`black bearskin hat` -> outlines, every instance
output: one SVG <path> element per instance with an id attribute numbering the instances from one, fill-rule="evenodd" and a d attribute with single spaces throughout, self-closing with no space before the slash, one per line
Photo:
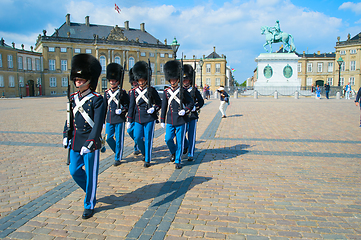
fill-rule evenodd
<path id="1" fill-rule="evenodd" d="M 175 60 L 170 60 L 172 61 L 168 61 L 164 66 L 164 70 L 165 78 L 167 81 L 170 81 L 170 79 L 180 79 L 180 71 L 181 63 L 179 61 Z"/>
<path id="2" fill-rule="evenodd" d="M 95 91 L 102 68 L 98 60 L 93 56 L 89 54 L 78 54 L 73 57 L 71 63 L 71 71 L 70 78 L 74 83 L 75 84 L 75 78 L 80 78 L 85 79 L 90 81 L 90 90 Z"/>
<path id="3" fill-rule="evenodd" d="M 140 79 L 148 80 L 148 71 L 149 67 L 148 64 L 144 61 L 138 61 L 133 67 L 133 72 L 134 80 L 137 81 Z"/>
<path id="4" fill-rule="evenodd" d="M 194 75 L 194 71 L 192 66 L 188 64 L 185 64 L 184 67 L 184 72 L 183 79 L 187 79 L 190 80 L 190 81 L 192 85 Z"/>
<path id="5" fill-rule="evenodd" d="M 123 71 L 123 67 L 119 64 L 117 63 L 109 63 L 106 69 L 106 77 L 108 80 L 113 79 L 119 81 L 121 80 L 122 75 Z"/>
<path id="6" fill-rule="evenodd" d="M 135 81 L 133 72 L 133 68 L 132 67 L 129 71 L 129 83 L 132 85 L 133 82 Z"/>

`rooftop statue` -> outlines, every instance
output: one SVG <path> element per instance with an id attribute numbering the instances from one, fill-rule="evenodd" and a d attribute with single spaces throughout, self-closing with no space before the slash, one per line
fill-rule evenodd
<path id="1" fill-rule="evenodd" d="M 294 52 L 296 49 L 292 35 L 281 31 L 279 21 L 277 20 L 275 25 L 274 27 L 262 26 L 261 29 L 261 33 L 262 35 L 266 35 L 266 42 L 263 46 L 266 51 L 268 52 L 272 52 L 272 44 L 281 42 L 284 46 L 283 48 L 283 52 L 288 49 L 288 52 Z M 270 51 L 265 47 L 270 44 Z"/>

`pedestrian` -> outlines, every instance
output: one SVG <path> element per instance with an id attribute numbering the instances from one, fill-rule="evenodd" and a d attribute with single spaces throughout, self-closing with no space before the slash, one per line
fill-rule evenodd
<path id="1" fill-rule="evenodd" d="M 134 139 L 134 128 L 135 122 L 132 122 L 127 130 L 127 132 L 131 138 L 132 138 L 134 142 L 133 151 L 133 155 L 137 155 L 141 154 L 141 151 L 139 149 L 139 148 Z M 129 97 L 132 93 L 132 91 L 134 91 L 138 86 L 138 82 L 134 80 L 134 76 L 131 68 L 129 71 L 129 82 L 131 85 L 131 90 L 129 90 Z"/>
<path id="2" fill-rule="evenodd" d="M 327 82 L 324 87 L 325 89 L 326 98 L 329 99 L 330 86 Z"/>
<path id="3" fill-rule="evenodd" d="M 320 85 L 317 85 L 316 88 L 316 99 L 320 99 L 321 97 L 321 92 L 320 94 L 321 90 L 319 86 Z"/>
<path id="4" fill-rule="evenodd" d="M 217 90 L 220 94 L 220 102 L 221 100 L 219 110 L 221 111 L 222 117 L 222 118 L 226 118 L 226 112 L 227 106 L 229 103 L 229 96 L 227 92 L 225 91 L 224 86 L 221 85 Z"/>
<path id="5" fill-rule="evenodd" d="M 209 101 L 210 98 L 210 88 L 208 84 L 206 86 L 206 96 Z"/>
<path id="6" fill-rule="evenodd" d="M 151 70 L 146 62 L 142 61 L 138 61 L 133 67 L 133 72 L 134 78 L 138 83 L 139 86 L 132 91 L 130 97 L 130 103 L 129 107 L 127 129 L 131 128 L 131 123 L 135 122 L 134 123 L 134 139 L 140 150 L 143 156 L 145 162 L 143 167 L 148 167 L 151 165 L 152 151 L 154 133 L 154 129 L 155 123 L 158 118 L 157 114 L 161 107 L 161 100 L 156 90 L 148 84 L 148 79 L 150 83 L 151 77 Z"/>
<path id="7" fill-rule="evenodd" d="M 124 129 L 126 120 L 125 116 L 128 110 L 129 106 L 129 96 L 126 91 L 122 89 L 124 73 L 124 69 L 120 64 L 116 63 L 110 63 L 106 69 L 106 77 L 110 84 L 110 88 L 105 91 L 104 96 L 104 101 L 105 109 L 107 110 L 106 115 L 106 141 L 115 154 L 115 159 L 114 166 L 117 166 L 121 164 L 124 146 Z"/>
<path id="8" fill-rule="evenodd" d="M 72 108 L 73 118 L 73 123 L 71 123 L 74 127 L 73 135 L 70 142 L 67 138 L 64 130 L 64 136 L 63 143 L 65 147 L 70 147 L 70 158 L 69 171 L 75 182 L 82 188 L 85 193 L 83 219 L 87 219 L 93 216 L 96 202 L 96 195 L 98 175 L 99 165 L 99 151 L 101 148 L 101 133 L 105 116 L 105 110 L 103 96 L 93 91 L 95 91 L 102 68 L 98 60 L 90 54 L 78 54 L 73 57 L 71 64 L 70 80 L 73 81 L 78 91 L 70 96 L 70 100 Z"/>
<path id="9" fill-rule="evenodd" d="M 357 93 L 355 101 L 356 106 L 360 106 L 360 110 L 361 110 L 361 106 L 360 102 L 361 98 L 361 87 L 360 87 Z M 361 126 L 361 115 L 360 117 L 360 128 Z"/>
<path id="10" fill-rule="evenodd" d="M 172 86 L 164 90 L 162 101 L 161 122 L 161 126 L 166 128 L 165 141 L 170 151 L 171 155 L 170 161 L 175 163 L 175 168 L 178 169 L 182 168 L 181 159 L 184 149 L 184 141 L 186 130 L 186 124 L 189 120 L 188 114 L 190 113 L 194 106 L 192 98 L 188 92 L 179 86 L 180 85 L 181 63 L 176 60 L 170 60 L 164 66 L 164 70 L 165 78 Z M 176 138 L 176 145 L 174 142 L 174 138 Z"/>
<path id="11" fill-rule="evenodd" d="M 186 154 L 188 151 L 188 161 L 193 161 L 195 147 L 196 139 L 196 131 L 198 119 L 198 111 L 204 106 L 204 101 L 199 91 L 196 86 L 192 87 L 194 83 L 194 77 L 195 73 L 191 65 L 186 64 L 184 67 L 184 76 L 183 85 L 185 89 L 189 92 L 194 102 L 194 106 L 189 117 L 189 121 L 186 125 L 186 132 L 189 137 L 185 136 L 185 141 L 183 154 Z"/>
<path id="12" fill-rule="evenodd" d="M 206 95 L 207 90 L 207 86 L 206 84 L 203 88 L 203 97 L 208 100 L 207 97 L 207 93 Z"/>
<path id="13" fill-rule="evenodd" d="M 348 83 L 345 87 L 345 99 L 350 99 L 350 94 L 352 89 L 350 83 Z"/>

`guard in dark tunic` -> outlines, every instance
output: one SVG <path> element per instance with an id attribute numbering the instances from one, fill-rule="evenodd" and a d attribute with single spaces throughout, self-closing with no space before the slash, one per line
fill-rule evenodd
<path id="1" fill-rule="evenodd" d="M 121 89 L 120 82 L 124 81 L 123 80 L 123 68 L 120 64 L 116 63 L 110 63 L 107 67 L 106 72 L 106 76 L 109 81 L 111 87 L 105 91 L 104 96 L 104 104 L 107 111 L 106 116 L 106 140 L 109 146 L 115 154 L 115 159 L 114 166 L 120 165 L 122 159 L 124 144 L 124 139 L 126 116 L 129 106 L 129 96 L 125 90 Z"/>
<path id="2" fill-rule="evenodd" d="M 69 167 L 70 173 L 74 180 L 85 192 L 83 219 L 89 218 L 93 216 L 96 202 L 96 195 L 99 164 L 99 152 L 101 148 L 101 135 L 105 114 L 105 110 L 103 97 L 95 91 L 101 71 L 101 66 L 98 60 L 90 54 L 79 54 L 72 57 L 70 78 L 78 89 L 78 91 L 71 95 L 70 99 L 73 115 L 73 136 L 70 142 L 70 163 Z M 64 134 L 63 144 L 68 144 L 65 133 Z"/>
<path id="3" fill-rule="evenodd" d="M 164 66 L 164 71 L 166 80 L 170 82 L 171 87 L 165 89 L 162 101 L 161 122 L 161 126 L 166 128 L 165 141 L 172 155 L 170 161 L 175 162 L 175 168 L 178 169 L 182 168 L 181 161 L 182 154 L 184 149 L 184 142 L 186 130 L 186 123 L 190 121 L 188 115 L 194 107 L 193 101 L 188 91 L 182 90 L 183 96 L 181 98 L 181 88 L 179 85 L 180 81 L 181 67 L 181 62 L 174 60 L 167 62 Z M 174 142 L 174 137 L 176 137 L 176 145 Z"/>
<path id="4" fill-rule="evenodd" d="M 183 85 L 185 89 L 189 92 L 194 102 L 194 106 L 189 117 L 189 121 L 186 126 L 187 136 L 188 134 L 188 140 L 185 136 L 184 153 L 185 155 L 188 151 L 188 161 L 193 161 L 195 147 L 196 139 L 196 131 L 198 119 L 198 111 L 202 108 L 204 104 L 204 100 L 201 95 L 199 91 L 194 85 L 194 68 L 190 65 L 186 64 L 184 67 L 184 76 Z"/>
<path id="5" fill-rule="evenodd" d="M 129 124 L 129 129 L 128 127 L 127 131 L 129 135 L 133 140 L 134 141 L 134 145 L 133 149 L 134 149 L 133 153 L 134 155 L 138 155 L 141 154 L 141 151 L 140 151 L 138 146 L 134 140 L 134 127 L 135 123 L 133 122 Z M 134 80 L 134 77 L 132 67 L 129 71 L 129 82 L 131 85 L 131 91 L 130 89 L 128 93 L 130 97 L 131 93 L 132 95 L 132 91 L 134 91 L 138 86 L 138 82 Z"/>
<path id="6" fill-rule="evenodd" d="M 139 86 L 132 91 L 130 95 L 130 105 L 129 109 L 128 118 L 127 128 L 129 129 L 132 123 L 134 122 L 134 139 L 138 146 L 144 156 L 145 164 L 144 162 L 144 167 L 149 167 L 151 159 L 153 142 L 154 133 L 154 129 L 155 123 L 158 118 L 157 113 L 161 107 L 161 100 L 156 90 L 152 87 L 147 84 L 152 80 L 148 78 L 150 78 L 149 67 L 147 63 L 143 61 L 139 61 L 134 65 L 133 70 L 134 79 L 138 82 Z"/>

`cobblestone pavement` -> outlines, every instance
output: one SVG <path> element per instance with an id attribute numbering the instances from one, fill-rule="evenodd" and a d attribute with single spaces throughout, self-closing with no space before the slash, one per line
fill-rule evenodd
<path id="1" fill-rule="evenodd" d="M 174 170 L 174 164 L 169 162 L 169 153 L 164 142 L 164 130 L 157 123 L 155 137 L 152 164 L 150 168 L 144 168 L 141 160 L 132 154 L 132 140 L 127 136 L 125 140 L 126 146 L 122 165 L 116 167 L 112 166 L 114 156 L 109 148 L 101 156 L 96 212 L 93 218 L 86 220 L 81 219 L 84 194 L 71 179 L 66 163 L 66 150 L 61 147 L 63 126 L 66 116 L 66 97 L 45 98 L 0 99 L 0 181 L 0 239 L 9 239 L 201 239 L 361 239 L 360 148 L 360 109 L 350 100 L 302 98 L 298 99 L 283 97 L 276 99 L 269 97 L 232 99 L 227 111 L 228 118 L 222 119 L 218 110 L 219 100 L 206 100 L 206 105 L 201 111 L 197 134 L 197 148 L 194 162 L 183 161 L 184 167 L 180 170 Z"/>

